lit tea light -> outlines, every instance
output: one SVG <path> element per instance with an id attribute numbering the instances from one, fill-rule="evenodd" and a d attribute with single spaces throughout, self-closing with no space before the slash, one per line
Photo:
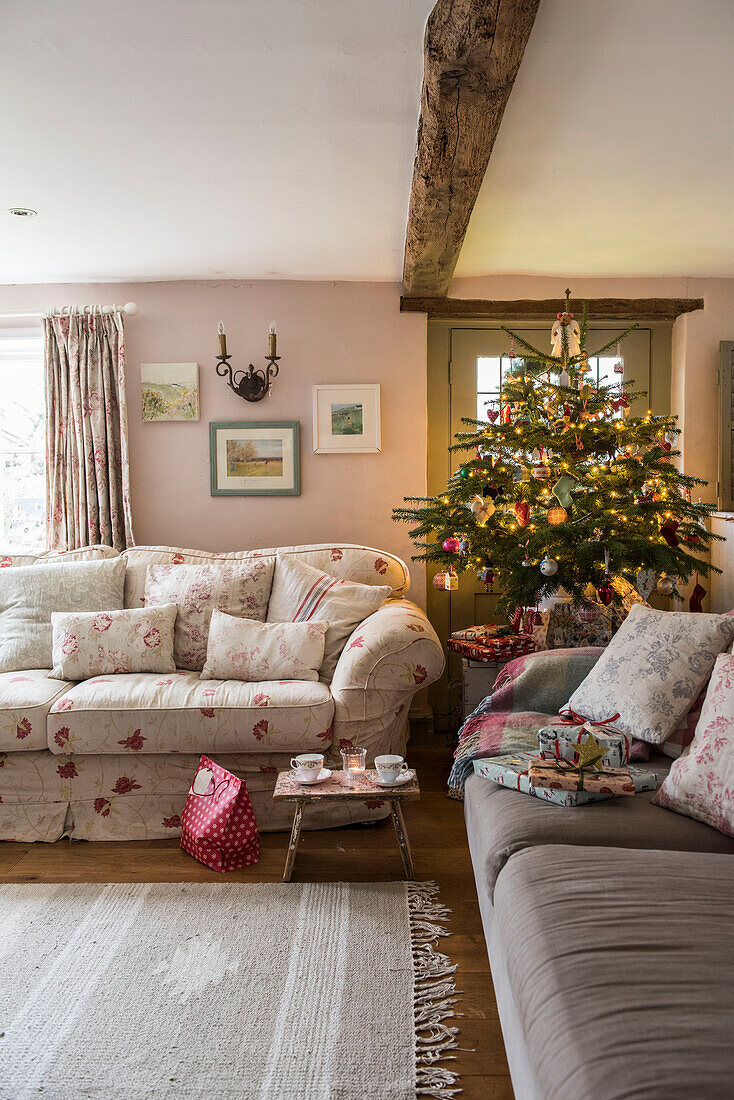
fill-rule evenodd
<path id="1" fill-rule="evenodd" d="M 360 776 L 363 775 L 366 769 L 366 758 L 367 750 L 360 748 L 342 748 L 341 753 L 343 764 L 343 769 L 347 785 L 351 786 L 358 785 Z"/>

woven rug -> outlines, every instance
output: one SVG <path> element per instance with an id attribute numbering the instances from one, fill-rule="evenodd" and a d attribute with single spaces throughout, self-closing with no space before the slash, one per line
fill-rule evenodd
<path id="1" fill-rule="evenodd" d="M 447 910 L 436 902 L 436 887 L 428 883 L 288 884 L 154 884 L 0 886 L 0 1097 L 15 1100 L 43 1095 L 55 1100 L 213 1097 L 267 1100 L 411 1100 L 418 1095 L 451 1097 L 456 1075 L 439 1064 L 457 1044 L 456 1030 L 443 1022 L 453 1014 L 455 967 L 431 945 L 446 932 Z"/>

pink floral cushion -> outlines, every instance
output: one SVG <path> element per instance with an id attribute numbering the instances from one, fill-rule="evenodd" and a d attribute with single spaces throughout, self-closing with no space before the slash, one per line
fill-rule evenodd
<path id="1" fill-rule="evenodd" d="M 173 653 L 174 627 L 177 611 L 175 603 L 149 608 L 95 612 L 53 613 L 51 617 L 53 638 L 52 645 L 53 668 L 49 674 L 51 678 L 77 681 L 100 675 L 135 672 L 169 672 L 175 669 Z"/>
<path id="2" fill-rule="evenodd" d="M 200 671 L 205 664 L 210 618 L 215 609 L 234 616 L 262 621 L 266 618 L 274 565 L 273 560 L 257 559 L 242 565 L 188 565 L 184 564 L 150 565 L 147 571 L 144 602 L 146 606 L 176 602 L 178 609 L 174 637 L 174 655 L 177 668 Z"/>
<path id="3" fill-rule="evenodd" d="M 655 804 L 704 822 L 726 835 L 734 836 L 734 656 L 727 653 L 717 657 L 692 744 L 672 765 L 670 772 L 654 799 Z"/>
<path id="4" fill-rule="evenodd" d="M 214 610 L 210 624 L 206 660 L 200 679 L 237 680 L 251 682 L 291 679 L 305 681 L 317 681 L 323 658 L 327 623 L 319 622 L 266 624 L 236 617 Z"/>

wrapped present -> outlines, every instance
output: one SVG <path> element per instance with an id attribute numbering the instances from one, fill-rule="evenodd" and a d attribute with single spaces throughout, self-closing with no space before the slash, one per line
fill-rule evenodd
<path id="1" fill-rule="evenodd" d="M 492 780 L 498 784 L 533 796 L 538 799 L 566 807 L 582 806 L 592 802 L 607 800 L 615 796 L 605 793 L 585 791 L 573 791 L 549 788 L 530 788 L 530 764 L 540 762 L 539 756 L 529 753 L 517 753 L 512 755 L 474 760 L 473 765 L 476 774 Z M 629 767 L 629 772 L 637 792 L 657 789 L 657 778 L 654 773 L 637 768 Z"/>
<path id="2" fill-rule="evenodd" d="M 457 640 L 470 641 L 475 639 L 480 640 L 487 638 L 503 637 L 513 633 L 511 626 L 499 624 L 485 624 L 483 625 L 476 625 L 452 632 L 451 638 Z"/>
<path id="3" fill-rule="evenodd" d="M 529 769 L 529 778 L 531 791 L 539 788 L 605 794 L 611 796 L 632 796 L 637 792 L 630 773 L 626 768 L 598 770 L 591 766 L 585 767 L 575 767 L 563 759 L 552 761 L 531 762 Z"/>
<path id="4" fill-rule="evenodd" d="M 593 725 L 584 721 L 581 725 L 570 725 L 562 723 L 555 723 L 538 730 L 539 755 L 545 760 L 563 759 L 572 764 L 577 764 L 579 759 L 578 747 L 591 734 L 605 752 L 602 761 L 602 767 L 620 768 L 628 765 L 632 741 L 630 737 L 610 724 Z"/>
<path id="5" fill-rule="evenodd" d="M 504 636 L 492 638 L 488 637 L 473 640 L 449 639 L 447 643 L 448 649 L 468 659 L 485 663 L 505 661 L 534 652 L 535 644 L 532 638 L 526 635 L 509 634 Z"/>

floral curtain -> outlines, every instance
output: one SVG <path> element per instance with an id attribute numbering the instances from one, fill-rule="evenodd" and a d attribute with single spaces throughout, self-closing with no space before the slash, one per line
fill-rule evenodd
<path id="1" fill-rule="evenodd" d="M 44 318 L 47 458 L 47 532 L 49 548 L 67 550 L 101 542 L 121 550 L 134 543 L 131 524 L 125 386 L 125 348 L 121 313 L 71 313 Z"/>

